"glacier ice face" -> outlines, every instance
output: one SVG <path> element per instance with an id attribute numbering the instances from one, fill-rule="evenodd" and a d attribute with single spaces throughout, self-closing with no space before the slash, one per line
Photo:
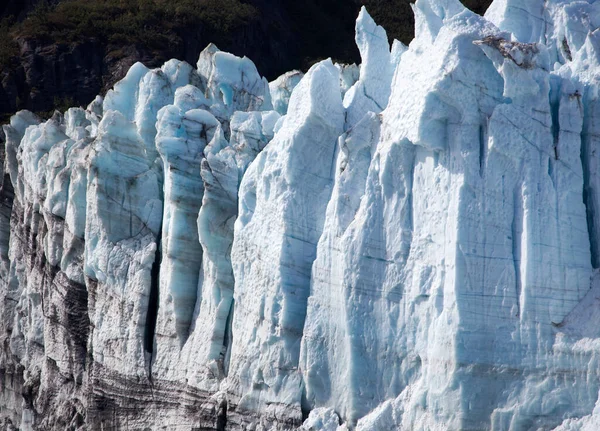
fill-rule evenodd
<path id="1" fill-rule="evenodd" d="M 228 121 L 235 111 L 270 110 L 272 106 L 269 84 L 266 78 L 260 76 L 253 62 L 245 57 L 241 58 L 219 50 L 215 45 L 211 44 L 201 53 L 197 66 L 201 81 L 200 85 L 205 92 L 205 96 L 212 101 L 210 111 L 224 124 L 225 131 L 228 131 Z"/>
<path id="2" fill-rule="evenodd" d="M 163 275 L 160 279 L 160 296 L 157 338 L 176 335 L 181 346 L 188 336 L 195 305 L 202 259 L 202 251 L 195 226 L 202 200 L 204 188 L 198 167 L 202 159 L 204 149 L 211 140 L 223 139 L 220 124 L 209 112 L 199 109 L 190 109 L 186 111 L 175 105 L 171 105 L 161 110 L 158 120 L 159 134 L 156 141 L 157 148 L 162 158 L 165 169 L 164 196 L 164 208 L 161 245 L 162 257 L 160 271 Z M 159 342 L 159 346 L 171 348 L 168 343 Z"/>
<path id="3" fill-rule="evenodd" d="M 330 61 L 324 61 L 312 67 L 299 83 L 292 95 L 287 115 L 280 130 L 247 171 L 240 188 L 239 216 L 236 222 L 232 254 L 235 281 L 234 303 L 246 305 L 235 307 L 232 326 L 235 341 L 232 347 L 227 389 L 240 401 L 234 401 L 240 411 L 262 411 L 266 417 L 278 418 L 283 415 L 298 420 L 301 416 L 301 376 L 298 370 L 299 351 L 310 284 L 310 270 L 323 224 L 325 207 L 329 198 L 332 184 L 332 170 L 337 138 L 343 131 L 344 113 L 339 86 L 339 72 Z"/>
<path id="4" fill-rule="evenodd" d="M 226 372 L 234 282 L 230 256 L 234 222 L 237 216 L 237 198 L 240 181 L 248 165 L 272 138 L 275 125 L 280 116 L 274 111 L 237 111 L 226 121 L 230 136 L 229 142 L 225 139 L 222 124 L 208 110 L 211 102 L 193 86 L 187 86 L 176 91 L 175 105 L 166 107 L 159 113 L 157 145 L 165 164 L 165 211 L 163 219 L 161 276 L 156 339 L 156 356 L 153 362 L 153 372 L 158 376 L 171 379 L 184 379 L 207 391 L 216 391 Z M 246 90 L 236 87 L 232 96 L 237 101 Z"/>
<path id="5" fill-rule="evenodd" d="M 316 408 L 310 412 L 309 417 L 304 422 L 302 426 L 298 429 L 301 431 L 319 430 L 328 431 L 340 431 L 345 430 L 348 428 L 339 426 L 339 417 L 332 409 L 322 408 Z"/>
<path id="6" fill-rule="evenodd" d="M 296 71 L 287 72 L 269 84 L 270 94 L 274 110 L 278 112 L 281 115 L 286 115 L 292 92 L 303 76 L 303 72 Z"/>
<path id="7" fill-rule="evenodd" d="M 385 30 L 376 24 L 363 5 L 356 22 L 356 42 L 359 49 L 362 61 L 359 79 L 344 95 L 344 108 L 346 108 L 346 118 L 347 127 L 351 127 L 359 121 L 366 112 L 380 113 L 387 104 L 391 89 L 391 82 L 395 68 L 395 64 L 390 55 L 390 47 Z M 399 45 L 397 45 L 394 59 L 398 62 L 398 56 Z"/>
<path id="8" fill-rule="evenodd" d="M 544 45 L 548 48 L 551 61 L 563 64 L 572 61 L 575 54 L 580 51 L 589 33 L 594 32 L 600 24 L 600 6 L 597 2 L 569 1 L 558 0 L 521 2 L 509 0 L 494 1 L 484 16 L 501 29 L 511 33 L 511 38 L 521 43 L 539 43 Z"/>
<path id="9" fill-rule="evenodd" d="M 139 375 L 145 373 L 144 334 L 151 284 L 151 271 L 155 256 L 158 236 L 161 226 L 162 205 L 157 174 L 151 168 L 146 157 L 144 142 L 136 131 L 133 124 L 117 111 L 107 111 L 99 125 L 98 136 L 90 148 L 86 198 L 85 257 L 84 275 L 98 281 L 97 291 L 106 293 L 96 295 L 96 299 L 90 312 L 90 319 L 94 327 L 92 338 L 95 360 L 99 365 L 120 371 L 126 375 Z M 127 312 L 114 313 L 114 308 L 119 308 L 127 304 Z"/>
<path id="10" fill-rule="evenodd" d="M 201 167 L 201 173 L 206 189 L 197 220 L 197 228 L 204 253 L 202 264 L 203 268 L 201 296 L 197 301 L 199 308 L 190 349 L 195 351 L 194 355 L 203 368 L 216 370 L 219 381 L 227 375 L 230 361 L 231 345 L 231 325 L 233 313 L 233 301 L 234 279 L 230 253 L 234 237 L 234 226 L 238 213 L 238 192 L 242 178 L 249 165 L 264 148 L 274 135 L 273 128 L 280 115 L 274 111 L 254 112 L 236 112 L 231 119 L 231 136 L 229 145 L 218 146 L 211 144 Z"/>
<path id="11" fill-rule="evenodd" d="M 343 98 L 345 94 L 358 80 L 360 73 L 360 68 L 355 64 L 343 64 L 335 63 L 336 68 L 340 71 L 340 85 Z"/>
<path id="12" fill-rule="evenodd" d="M 21 110 L 5 128 L 0 200 L 0 426 L 29 430 L 129 428 L 372 431 L 393 429 L 596 430 L 599 412 L 600 172 L 597 153 L 600 1 L 495 1 L 483 18 L 472 13 L 455 0 L 417 0 L 414 5 L 416 36 L 408 47 L 392 42 L 363 8 L 356 22 L 356 41 L 362 58 L 361 66 L 318 62 L 305 75 L 294 70 L 268 84 L 251 61 L 207 46 L 195 67 L 175 59 L 152 71 L 138 62 L 114 88 L 85 108 L 72 108 L 45 121 Z"/>
<path id="13" fill-rule="evenodd" d="M 514 429 L 552 426 L 547 412 L 559 416 L 592 409 L 598 392 L 594 386 L 572 394 L 549 367 L 542 376 L 531 369 L 533 363 L 549 362 L 574 364 L 568 380 L 582 386 L 583 371 L 578 353 L 569 354 L 568 341 L 555 345 L 556 328 L 588 291 L 591 272 L 589 241 L 584 222 L 583 171 L 580 158 L 582 112 L 577 106 L 582 89 L 549 73 L 548 54 L 542 46 L 507 41 L 490 24 L 451 4 L 416 3 L 417 37 L 399 64 L 388 108 L 383 112 L 380 138 L 372 131 L 357 140 L 364 146 L 351 153 L 352 134 L 360 131 L 360 122 L 345 140 L 348 156 L 340 155 L 338 173 L 315 263 L 303 344 L 303 364 L 308 400 L 316 406 L 331 406 L 359 429 L 429 429 Z M 560 404 L 568 396 L 578 396 L 578 406 Z M 541 387 L 552 396 L 531 396 Z M 367 144 L 374 135 L 375 145 Z"/>
<path id="14" fill-rule="evenodd" d="M 373 399 L 372 403 L 379 404 L 366 387 L 355 387 L 355 379 L 364 378 L 369 383 L 371 376 L 370 368 L 376 376 L 379 370 L 376 363 L 366 366 L 372 358 L 364 357 L 364 361 L 354 365 L 352 340 L 349 336 L 357 335 L 356 343 L 371 343 L 370 339 L 361 335 L 362 328 L 353 329 L 351 322 L 355 320 L 359 326 L 371 324 L 370 319 L 363 319 L 362 315 L 354 317 L 345 314 L 352 311 L 353 305 L 343 303 L 355 303 L 358 298 L 343 287 L 345 283 L 352 283 L 349 279 L 362 277 L 366 280 L 373 278 L 373 273 L 367 267 L 359 271 L 344 268 L 344 255 L 358 256 L 356 249 L 362 241 L 348 239 L 356 229 L 352 224 L 361 204 L 361 198 L 364 192 L 371 158 L 379 138 L 381 118 L 372 113 L 364 117 L 346 136 L 342 136 L 339 141 L 340 149 L 335 167 L 336 182 L 328 205 L 324 230 L 318 245 L 316 259 L 313 267 L 311 288 L 302 347 L 302 368 L 306 383 L 306 395 L 308 402 L 317 406 L 331 406 L 343 416 L 352 419 L 361 414 L 347 410 L 362 409 L 368 411 L 372 406 L 364 399 Z M 363 399 L 355 399 L 355 394 L 359 391 L 366 394 Z M 381 256 L 372 256 L 373 261 L 380 260 Z M 368 384 L 372 389 L 376 385 Z M 355 390 L 346 390 L 351 386 Z"/>
<path id="15" fill-rule="evenodd" d="M 4 127 L 6 137 L 5 146 L 5 161 L 3 164 L 3 173 L 6 172 L 10 175 L 11 182 L 17 185 L 18 177 L 18 169 L 17 154 L 26 130 L 29 126 L 39 124 L 40 120 L 33 114 L 28 111 L 21 111 L 11 117 L 10 125 Z"/>
<path id="16" fill-rule="evenodd" d="M 102 108 L 103 112 L 114 111 L 120 112 L 127 120 L 133 121 L 135 114 L 140 82 L 149 71 L 144 65 L 138 62 L 131 67 L 124 78 L 116 84 L 113 88 L 109 90 L 104 98 Z"/>

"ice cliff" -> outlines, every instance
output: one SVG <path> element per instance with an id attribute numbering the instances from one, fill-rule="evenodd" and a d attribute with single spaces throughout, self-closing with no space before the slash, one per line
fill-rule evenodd
<path id="1" fill-rule="evenodd" d="M 164 429 L 377 431 L 382 430 L 597 430 L 600 425 L 600 27 L 600 0 L 496 0 L 483 18 L 469 11 L 456 0 L 417 0 L 413 6 L 417 35 L 409 46 L 393 43 L 363 8 L 356 22 L 356 41 L 362 60 L 360 67 L 320 61 L 305 74 L 291 71 L 269 84 L 250 61 L 207 46 L 195 67 L 173 59 L 154 71 L 138 63 L 101 99 L 43 121 L 25 110 L 14 115 L 5 130 L 0 196 L 0 430 L 50 430 Z"/>

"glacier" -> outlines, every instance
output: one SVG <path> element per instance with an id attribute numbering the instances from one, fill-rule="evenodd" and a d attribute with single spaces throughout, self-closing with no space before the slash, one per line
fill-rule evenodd
<path id="1" fill-rule="evenodd" d="M 345 431 L 414 430 L 532 430 L 591 431 L 600 428 L 600 27 L 600 0 L 495 0 L 483 17 L 472 13 L 457 0 L 418 0 L 414 3 L 415 39 L 407 46 L 392 40 L 363 7 L 356 21 L 356 42 L 361 58 L 360 66 L 321 60 L 305 72 L 291 71 L 268 83 L 250 59 L 223 52 L 211 43 L 194 66 L 174 59 L 153 70 L 137 62 L 113 88 L 86 107 L 73 107 L 44 121 L 29 111 L 18 111 L 4 128 L 0 182 L 0 430 L 43 430 L 172 429 Z"/>

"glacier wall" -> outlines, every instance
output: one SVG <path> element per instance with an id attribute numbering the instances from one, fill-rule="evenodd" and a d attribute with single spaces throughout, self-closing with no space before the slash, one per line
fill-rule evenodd
<path id="1" fill-rule="evenodd" d="M 195 67 L 174 59 L 154 71 L 138 63 L 102 98 L 43 121 L 28 111 L 17 112 L 5 128 L 0 180 L 0 430 L 214 429 L 219 430 L 597 430 L 600 422 L 600 81 L 600 0 L 496 0 L 483 18 L 469 11 L 456 0 L 417 0 L 413 6 L 417 36 L 408 47 L 392 42 L 363 8 L 356 21 L 356 41 L 362 60 L 360 67 L 320 61 L 305 74 L 293 70 L 269 84 L 250 61 L 207 46 Z"/>

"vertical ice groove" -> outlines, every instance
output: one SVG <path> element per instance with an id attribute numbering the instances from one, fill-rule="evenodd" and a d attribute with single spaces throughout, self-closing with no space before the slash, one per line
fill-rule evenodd
<path id="1" fill-rule="evenodd" d="M 273 128 L 280 115 L 274 111 L 256 112 L 237 112 L 232 116 L 230 124 L 231 136 L 228 145 L 219 146 L 211 143 L 205 152 L 206 156 L 201 165 L 200 174 L 206 187 L 197 221 L 197 229 L 203 250 L 202 267 L 202 286 L 195 317 L 196 324 L 190 342 L 185 351 L 198 365 L 192 371 L 194 379 L 200 379 L 213 373 L 219 380 L 227 375 L 228 371 L 232 345 L 232 322 L 234 318 L 234 277 L 230 255 L 234 236 L 234 224 L 238 214 L 238 188 L 248 166 L 263 149 L 273 137 Z"/>
<path id="2" fill-rule="evenodd" d="M 559 113 L 560 107 L 560 98 L 561 94 L 560 83 L 560 79 L 552 79 L 550 82 L 550 104 L 552 125 L 553 145 L 554 158 L 557 160 L 559 159 L 559 148 L 558 148 L 560 128 L 560 117 Z"/>
<path id="3" fill-rule="evenodd" d="M 162 205 L 157 177 L 146 158 L 144 144 L 134 125 L 117 111 L 107 111 L 99 125 L 97 137 L 90 150 L 87 186 L 87 202 L 85 232 L 85 274 L 98 282 L 98 291 L 108 294 L 96 294 L 94 311 L 90 318 L 94 327 L 91 342 L 96 363 L 111 369 L 120 370 L 125 375 L 146 376 L 147 372 L 143 341 L 146 318 L 150 296 L 151 274 L 162 216 Z M 124 310 L 120 314 L 114 310 Z"/>
<path id="4" fill-rule="evenodd" d="M 223 365 L 223 370 L 224 376 L 227 376 L 229 371 L 230 360 L 232 340 L 232 324 L 234 313 L 234 303 L 232 299 L 230 309 L 227 314 L 227 320 L 226 318 L 225 328 L 223 336 L 223 343 L 222 352 L 224 352 Z"/>
<path id="5" fill-rule="evenodd" d="M 161 254 L 160 247 L 161 243 L 158 241 L 155 253 L 154 260 L 152 264 L 151 271 L 150 289 L 149 293 L 148 304 L 143 337 L 144 348 L 150 357 L 148 364 L 148 376 L 151 381 L 152 379 L 152 367 L 155 348 L 156 322 L 157 323 L 160 294 L 159 285 L 160 281 L 159 274 L 160 276 Z M 162 228 L 157 237 L 161 238 Z"/>
<path id="6" fill-rule="evenodd" d="M 558 71 L 569 75 L 574 74 L 585 88 L 577 92 L 576 97 L 583 110 L 583 124 L 580 137 L 581 143 L 581 161 L 583 169 L 583 198 L 586 209 L 586 216 L 590 247 L 592 266 L 596 268 L 600 267 L 600 226 L 598 210 L 600 206 L 599 168 L 597 155 L 598 141 L 597 120 L 600 104 L 598 100 L 598 87 L 596 81 L 599 72 L 589 73 L 589 69 L 597 71 L 600 64 L 598 32 L 588 33 L 581 48 L 573 54 L 573 60 Z"/>
<path id="7" fill-rule="evenodd" d="M 176 365 L 168 362 L 174 351 L 180 351 L 189 336 L 198 295 L 202 262 L 202 251 L 196 227 L 196 221 L 202 202 L 204 186 L 200 173 L 200 165 L 204 157 L 205 148 L 213 139 L 220 146 L 223 139 L 221 125 L 216 118 L 207 111 L 200 109 L 190 109 L 185 111 L 178 105 L 168 105 L 159 112 L 156 145 L 164 166 L 164 208 L 161 239 L 162 259 L 160 266 L 160 289 L 157 325 L 157 349 L 156 360 L 168 370 Z M 188 98 L 178 98 L 186 107 L 195 106 L 189 99 L 194 97 L 194 92 L 184 87 L 181 92 L 191 92 Z M 205 100 L 201 97 L 195 99 L 196 105 L 200 105 Z"/>
<path id="8" fill-rule="evenodd" d="M 486 161 L 487 143 L 486 128 L 483 124 L 479 126 L 479 137 L 478 135 L 479 143 L 479 160 L 480 176 L 484 176 L 485 159 Z"/>
<path id="9" fill-rule="evenodd" d="M 598 99 L 598 87 L 596 82 L 600 63 L 598 32 L 591 32 L 586 35 L 585 40 L 581 44 L 581 48 L 574 52 L 572 62 L 565 65 L 558 72 L 562 75 L 566 74 L 567 78 L 571 75 L 584 86 L 584 90 L 578 90 L 575 95 L 583 112 L 583 124 L 580 137 L 581 143 L 581 162 L 583 169 L 583 199 L 586 209 L 587 228 L 589 237 L 591 260 L 592 266 L 597 269 L 600 265 L 600 226 L 598 210 L 600 206 L 599 168 L 597 155 L 598 141 L 598 109 L 600 105 Z"/>
<path id="10" fill-rule="evenodd" d="M 165 209 L 163 221 L 162 260 L 156 350 L 152 373 L 162 378 L 184 380 L 203 390 L 214 392 L 227 373 L 231 348 L 231 321 L 233 317 L 233 276 L 230 257 L 234 223 L 237 216 L 238 190 L 240 181 L 248 165 L 272 138 L 280 115 L 273 111 L 243 111 L 270 108 L 270 95 L 263 93 L 269 89 L 250 60 L 219 52 L 214 46 L 209 46 L 200 56 L 198 67 L 200 89 L 190 84 L 175 91 L 174 104 L 159 110 L 156 145 L 163 159 L 165 175 Z"/>
<path id="11" fill-rule="evenodd" d="M 596 269 L 600 267 L 600 251 L 598 217 L 598 202 L 599 191 L 594 181 L 598 167 L 593 157 L 594 153 L 593 147 L 596 145 L 593 133 L 590 133 L 593 112 L 597 109 L 597 104 L 590 100 L 586 100 L 584 104 L 584 114 L 583 125 L 581 135 L 581 161 L 583 169 L 583 199 L 586 209 L 586 216 L 587 226 L 590 243 L 591 265 Z"/>
<path id="12" fill-rule="evenodd" d="M 513 208 L 512 233 L 511 237 L 512 241 L 512 258 L 514 262 L 515 282 L 516 313 L 516 317 L 520 317 L 521 313 L 522 274 L 522 258 L 521 253 L 523 229 L 524 229 L 523 224 L 524 221 L 523 216 L 522 197 L 521 186 L 519 183 L 515 188 L 513 194 Z"/>

